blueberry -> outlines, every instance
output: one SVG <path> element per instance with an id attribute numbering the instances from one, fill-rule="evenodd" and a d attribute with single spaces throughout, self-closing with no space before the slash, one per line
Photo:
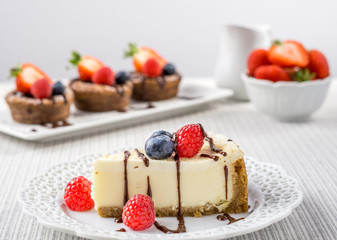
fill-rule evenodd
<path id="1" fill-rule="evenodd" d="M 145 146 L 145 151 L 148 156 L 152 159 L 156 159 L 158 160 L 162 159 L 166 159 L 171 156 L 174 150 L 174 144 L 171 138 L 166 135 L 160 135 L 155 137 L 151 137 L 146 141 Z"/>
<path id="2" fill-rule="evenodd" d="M 65 87 L 62 82 L 58 81 L 52 85 L 52 95 L 62 95 L 64 93 L 65 89 Z"/>
<path id="3" fill-rule="evenodd" d="M 163 74 L 166 75 L 170 75 L 174 74 L 176 70 L 175 71 L 175 66 L 173 64 L 170 63 L 166 64 L 163 68 Z"/>
<path id="4" fill-rule="evenodd" d="M 152 134 L 151 137 L 156 137 L 161 135 L 165 135 L 171 138 L 172 139 L 173 138 L 172 134 L 166 131 L 162 130 L 158 131 L 157 131 Z"/>
<path id="5" fill-rule="evenodd" d="M 117 73 L 115 77 L 116 83 L 119 84 L 123 84 L 130 79 L 130 75 L 126 72 L 125 71 L 121 71 Z"/>

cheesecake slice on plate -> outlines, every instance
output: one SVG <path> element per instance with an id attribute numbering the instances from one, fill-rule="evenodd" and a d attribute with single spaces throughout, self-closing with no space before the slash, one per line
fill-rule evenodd
<path id="1" fill-rule="evenodd" d="M 121 217 L 124 205 L 128 199 L 137 194 L 149 195 L 154 203 L 157 217 L 179 216 L 178 215 L 199 217 L 205 215 L 220 213 L 240 213 L 247 212 L 248 204 L 247 175 L 244 160 L 244 154 L 236 143 L 221 134 L 206 133 L 200 124 L 203 135 L 203 144 L 197 154 L 192 157 L 179 157 L 177 153 L 177 141 L 173 136 L 175 150 L 170 157 L 158 160 L 150 157 L 144 149 L 127 150 L 115 155 L 106 155 L 94 161 L 93 168 L 93 196 L 98 214 L 103 217 Z"/>

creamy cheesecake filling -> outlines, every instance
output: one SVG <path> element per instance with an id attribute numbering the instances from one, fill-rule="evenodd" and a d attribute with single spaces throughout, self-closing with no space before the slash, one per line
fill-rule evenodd
<path id="1" fill-rule="evenodd" d="M 227 208 L 233 198 L 233 183 L 234 163 L 238 160 L 243 158 L 243 153 L 234 142 L 228 140 L 224 135 L 208 133 L 208 136 L 213 139 L 214 146 L 227 154 L 216 153 L 211 148 L 209 142 L 205 140 L 204 144 L 198 155 L 190 159 L 184 158 L 180 158 L 180 182 L 181 204 L 181 208 L 197 208 L 202 206 L 201 210 L 213 207 L 218 208 L 219 212 Z M 129 197 L 139 194 L 148 194 L 149 188 L 151 188 L 152 196 L 156 209 L 165 208 L 169 208 L 175 211 L 179 206 L 178 202 L 177 179 L 177 168 L 175 159 L 159 160 L 152 160 L 145 155 L 144 150 L 138 150 L 142 153 L 149 159 L 147 168 L 145 159 L 140 158 L 139 154 L 136 150 L 131 151 L 127 161 L 127 187 Z M 124 204 L 125 181 L 124 166 L 124 153 L 111 156 L 105 156 L 96 160 L 94 163 L 93 190 L 96 210 L 106 207 L 111 207 L 122 208 Z"/>

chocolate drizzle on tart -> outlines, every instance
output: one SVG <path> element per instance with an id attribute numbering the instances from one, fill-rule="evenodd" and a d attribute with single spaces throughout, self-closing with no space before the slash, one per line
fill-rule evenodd
<path id="1" fill-rule="evenodd" d="M 141 160 L 143 160 L 144 163 L 147 168 L 149 165 L 149 159 L 142 153 L 137 149 L 134 150 L 137 152 L 138 156 Z"/>
<path id="2" fill-rule="evenodd" d="M 217 216 L 217 219 L 220 221 L 224 221 L 229 220 L 229 221 L 228 225 L 236 222 L 242 220 L 246 219 L 244 218 L 240 218 L 236 219 L 232 217 L 228 214 L 227 213 L 223 213 L 223 214 Z"/>
<path id="3" fill-rule="evenodd" d="M 201 129 L 203 135 L 205 139 L 205 140 L 209 142 L 210 149 L 214 152 L 218 153 L 224 156 L 224 157 L 227 156 L 227 153 L 217 148 L 214 144 L 213 139 L 207 136 L 207 134 L 204 129 L 202 125 L 200 123 L 198 124 Z"/>
<path id="4" fill-rule="evenodd" d="M 127 165 L 128 159 L 130 155 L 130 152 L 128 151 L 124 151 L 124 205 L 125 205 L 129 198 L 128 187 L 128 182 L 127 169 Z"/>
<path id="5" fill-rule="evenodd" d="M 150 178 L 151 177 L 147 176 L 147 194 L 151 199 L 152 197 L 152 192 L 150 182 Z"/>
<path id="6" fill-rule="evenodd" d="M 206 158 L 210 158 L 214 160 L 214 161 L 218 161 L 219 159 L 219 157 L 214 155 L 202 154 L 200 154 L 200 157 Z"/>

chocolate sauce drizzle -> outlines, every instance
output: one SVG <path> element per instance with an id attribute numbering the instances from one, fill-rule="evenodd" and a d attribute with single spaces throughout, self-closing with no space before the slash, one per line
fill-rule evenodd
<path id="1" fill-rule="evenodd" d="M 120 232 L 125 232 L 127 231 L 123 228 L 120 229 L 115 231 Z"/>
<path id="2" fill-rule="evenodd" d="M 236 222 L 242 220 L 244 220 L 244 218 L 240 218 L 236 219 L 232 217 L 229 214 L 225 213 L 221 214 L 223 215 L 218 215 L 217 218 L 219 221 L 224 221 L 229 220 L 229 221 L 228 225 Z"/>
<path id="3" fill-rule="evenodd" d="M 165 76 L 160 76 L 152 79 L 155 79 L 160 87 L 160 88 L 164 89 L 166 84 L 166 81 Z M 142 75 L 143 76 L 140 76 L 141 79 L 142 93 L 141 99 L 144 100 L 145 100 L 146 95 L 145 97 L 146 80 L 146 77 Z"/>
<path id="4" fill-rule="evenodd" d="M 214 161 L 218 161 L 219 159 L 219 157 L 214 155 L 202 154 L 200 154 L 200 157 L 206 158 L 210 158 L 214 160 Z"/>
<path id="5" fill-rule="evenodd" d="M 152 197 L 152 192 L 150 183 L 150 179 L 148 175 L 147 177 L 147 194 L 151 199 Z"/>
<path id="6" fill-rule="evenodd" d="M 137 152 L 138 156 L 141 160 L 143 160 L 144 163 L 147 168 L 149 165 L 149 159 L 142 153 L 137 149 L 134 150 Z"/>
<path id="7" fill-rule="evenodd" d="M 129 198 L 128 187 L 128 182 L 127 169 L 127 165 L 128 159 L 130 155 L 130 152 L 128 151 L 124 151 L 124 205 L 125 205 Z"/>
<path id="8" fill-rule="evenodd" d="M 114 222 L 119 223 L 123 223 L 123 221 L 122 217 L 118 218 L 115 218 Z"/>
<path id="9" fill-rule="evenodd" d="M 198 124 L 201 129 L 203 135 L 205 139 L 205 140 L 209 142 L 210 149 L 214 152 L 218 153 L 224 156 L 227 156 L 227 153 L 219 149 L 215 146 L 212 138 L 208 137 L 207 133 L 204 130 L 203 126 L 200 123 Z"/>
<path id="10" fill-rule="evenodd" d="M 225 182 L 226 196 L 226 201 L 228 198 L 228 168 L 226 164 L 224 167 L 225 178 Z"/>
<path id="11" fill-rule="evenodd" d="M 184 221 L 184 219 L 181 206 L 181 198 L 180 179 L 180 159 L 178 153 L 177 155 L 177 151 L 175 151 L 175 154 L 174 159 L 176 162 L 177 181 L 178 201 L 178 215 L 177 213 L 178 226 L 176 230 L 169 229 L 166 227 L 160 224 L 159 224 L 156 220 L 154 224 L 157 229 L 165 233 L 181 233 L 186 232 L 186 227 Z M 176 135 L 174 132 L 173 137 L 174 143 L 175 149 L 177 145 L 176 140 Z"/>

